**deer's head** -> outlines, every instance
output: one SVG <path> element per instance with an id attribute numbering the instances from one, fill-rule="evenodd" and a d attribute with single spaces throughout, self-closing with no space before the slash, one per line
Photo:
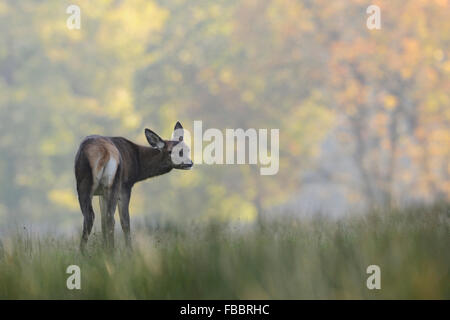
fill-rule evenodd
<path id="1" fill-rule="evenodd" d="M 193 167 L 193 163 L 190 157 L 190 149 L 188 145 L 184 143 L 184 131 L 182 126 L 180 122 L 177 122 L 174 128 L 171 140 L 164 140 L 158 135 L 150 129 L 145 129 L 145 135 L 150 146 L 154 149 L 158 150 L 161 154 L 161 161 L 160 165 L 166 167 L 176 169 L 188 170 Z"/>

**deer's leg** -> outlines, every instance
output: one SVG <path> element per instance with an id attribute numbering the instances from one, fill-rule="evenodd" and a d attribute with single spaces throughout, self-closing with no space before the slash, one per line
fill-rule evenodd
<path id="1" fill-rule="evenodd" d="M 121 226 L 124 233 L 125 241 L 127 247 L 131 249 L 131 244 L 130 225 L 129 208 L 130 194 L 130 190 L 122 190 L 120 194 L 118 209 L 119 207 L 119 213 Z"/>
<path id="2" fill-rule="evenodd" d="M 106 220 L 105 224 L 106 228 L 106 245 L 108 250 L 114 250 L 114 229 L 115 223 L 114 216 L 119 197 L 119 184 L 115 182 L 112 186 L 105 191 L 106 205 Z"/>
<path id="3" fill-rule="evenodd" d="M 106 238 L 107 232 L 107 224 L 106 226 L 107 218 L 107 199 L 105 196 L 101 195 L 99 197 L 99 204 L 101 212 L 101 226 L 103 241 L 103 243 L 106 249 L 107 243 L 107 236 Z"/>
<path id="4" fill-rule="evenodd" d="M 78 197 L 81 210 L 84 218 L 82 235 L 80 243 L 80 250 L 84 255 L 87 242 L 93 226 L 95 216 L 93 211 L 92 202 L 91 187 L 89 183 L 88 179 L 84 179 L 78 186 Z"/>

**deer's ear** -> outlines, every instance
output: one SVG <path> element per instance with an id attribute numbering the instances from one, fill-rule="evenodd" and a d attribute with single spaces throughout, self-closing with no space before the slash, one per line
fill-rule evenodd
<path id="1" fill-rule="evenodd" d="M 180 129 L 184 129 L 183 128 L 180 122 L 178 120 L 174 128 L 174 130 Z"/>
<path id="2" fill-rule="evenodd" d="M 184 130 L 180 122 L 178 120 L 176 124 L 177 125 L 175 125 L 171 140 L 178 141 L 183 141 L 184 134 Z"/>
<path id="3" fill-rule="evenodd" d="M 162 139 L 155 133 L 151 130 L 149 129 L 145 129 L 145 135 L 151 147 L 155 148 L 156 149 L 162 149 L 164 148 L 166 144 L 164 140 Z"/>

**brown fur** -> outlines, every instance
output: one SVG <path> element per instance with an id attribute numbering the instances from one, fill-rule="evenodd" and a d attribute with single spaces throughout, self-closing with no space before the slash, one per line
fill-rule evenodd
<path id="1" fill-rule="evenodd" d="M 87 145 L 85 151 L 87 155 L 91 168 L 93 168 L 93 173 L 96 175 L 103 169 L 111 157 L 115 159 L 120 164 L 120 158 L 119 151 L 111 141 L 106 139 L 102 137 L 98 137 L 100 138 L 95 139 L 93 143 Z"/>

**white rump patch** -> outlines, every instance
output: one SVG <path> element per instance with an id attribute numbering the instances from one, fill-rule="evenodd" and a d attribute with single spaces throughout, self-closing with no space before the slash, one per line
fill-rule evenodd
<path id="1" fill-rule="evenodd" d="M 104 168 L 101 180 L 100 179 L 100 184 L 105 187 L 110 187 L 113 183 L 118 166 L 118 164 L 116 160 L 112 157 L 111 156 L 105 167 Z"/>
<path id="2" fill-rule="evenodd" d="M 104 167 L 99 170 L 94 174 L 93 185 L 92 191 L 93 195 L 99 195 L 103 194 L 103 190 L 112 186 L 118 166 L 118 162 L 112 157 L 110 158 Z"/>

